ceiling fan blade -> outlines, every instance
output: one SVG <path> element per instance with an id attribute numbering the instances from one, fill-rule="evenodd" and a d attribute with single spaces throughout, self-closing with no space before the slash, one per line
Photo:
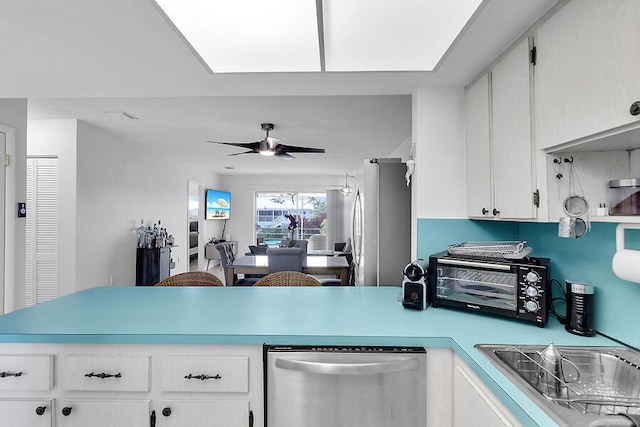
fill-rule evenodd
<path id="1" fill-rule="evenodd" d="M 233 146 L 254 150 L 254 152 L 257 152 L 260 142 L 260 141 L 257 142 L 245 143 L 225 142 L 213 141 L 208 141 L 206 142 Z"/>
<path id="2" fill-rule="evenodd" d="M 294 159 L 295 157 L 285 152 L 281 152 L 274 155 L 277 157 L 282 158 L 286 160 Z"/>
<path id="3" fill-rule="evenodd" d="M 227 155 L 229 156 L 233 156 L 245 154 L 256 154 L 256 151 L 250 150 L 251 151 L 247 151 L 238 153 L 231 153 Z"/>
<path id="4" fill-rule="evenodd" d="M 319 148 L 305 147 L 293 146 L 289 145 L 279 144 L 276 148 L 276 152 L 286 152 L 309 153 L 325 153 L 325 149 Z"/>

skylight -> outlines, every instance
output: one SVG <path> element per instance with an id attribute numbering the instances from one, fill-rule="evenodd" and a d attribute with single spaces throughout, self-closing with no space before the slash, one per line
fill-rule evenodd
<path id="1" fill-rule="evenodd" d="M 432 71 L 481 4 L 482 0 L 197 0 L 154 0 L 211 72 L 218 73 L 351 71 Z"/>

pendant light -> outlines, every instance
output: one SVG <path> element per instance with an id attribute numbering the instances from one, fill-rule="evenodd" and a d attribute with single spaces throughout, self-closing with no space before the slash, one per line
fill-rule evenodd
<path id="1" fill-rule="evenodd" d="M 345 198 L 349 196 L 353 191 L 353 188 L 348 185 L 348 177 L 351 175 L 345 174 L 345 184 L 340 190 L 343 195 Z"/>

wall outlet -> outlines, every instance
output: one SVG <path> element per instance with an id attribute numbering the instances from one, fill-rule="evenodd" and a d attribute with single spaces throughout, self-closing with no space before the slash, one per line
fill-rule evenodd
<path id="1" fill-rule="evenodd" d="M 115 284 L 115 278 L 112 274 L 110 277 L 109 284 L 110 286 L 114 286 Z"/>

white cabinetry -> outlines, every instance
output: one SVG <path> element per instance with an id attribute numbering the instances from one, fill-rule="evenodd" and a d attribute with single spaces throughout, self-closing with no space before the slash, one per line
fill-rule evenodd
<path id="1" fill-rule="evenodd" d="M 453 379 L 453 427 L 462 427 L 478 425 L 497 427 L 501 426 L 510 427 L 522 426 L 521 424 L 470 369 L 466 365 L 458 356 L 454 354 Z"/>
<path id="2" fill-rule="evenodd" d="M 545 149 L 564 148 L 631 128 L 640 126 L 640 115 L 634 116 L 630 114 L 630 104 L 640 100 L 640 79 L 637 74 L 640 69 L 640 49 L 638 43 L 640 39 L 640 3 L 636 0 L 571 0 L 538 28 L 536 37 L 537 59 L 535 70 L 535 103 L 537 142 L 538 148 Z M 615 147 L 607 147 L 608 141 L 600 149 L 626 149 L 624 142 Z M 638 147 L 638 140 L 632 142 Z"/>
<path id="3" fill-rule="evenodd" d="M 53 379 L 53 356 L 23 353 L 11 354 L 0 355 L 0 425 L 10 427 L 52 427 L 53 400 L 48 398 L 34 398 L 38 395 L 46 394 L 52 389 Z"/>
<path id="4" fill-rule="evenodd" d="M 38 344 L 0 344 L 0 425 L 10 427 L 140 427 L 155 426 L 159 427 L 186 426 L 238 427 L 259 426 L 264 423 L 263 399 L 262 346 L 196 345 Z"/>
<path id="5" fill-rule="evenodd" d="M 109 399 L 102 400 L 98 399 L 75 399 L 62 401 L 60 412 L 58 416 L 58 425 L 62 427 L 86 427 L 91 426 L 96 427 L 100 426 L 119 427 L 145 427 L 150 426 L 150 401 L 133 399 L 129 400 Z"/>
<path id="6" fill-rule="evenodd" d="M 0 413 L 1 425 L 4 427 L 52 427 L 52 400 L 6 399 L 0 399 Z"/>
<path id="7" fill-rule="evenodd" d="M 483 76 L 467 89 L 465 104 L 465 131 L 467 178 L 467 209 L 469 217 L 478 218 L 523 219 L 536 218 L 537 208 L 534 203 L 535 181 L 535 174 L 533 150 L 531 134 L 531 66 L 529 58 L 529 39 L 524 39 L 496 64 L 491 72 Z"/>

